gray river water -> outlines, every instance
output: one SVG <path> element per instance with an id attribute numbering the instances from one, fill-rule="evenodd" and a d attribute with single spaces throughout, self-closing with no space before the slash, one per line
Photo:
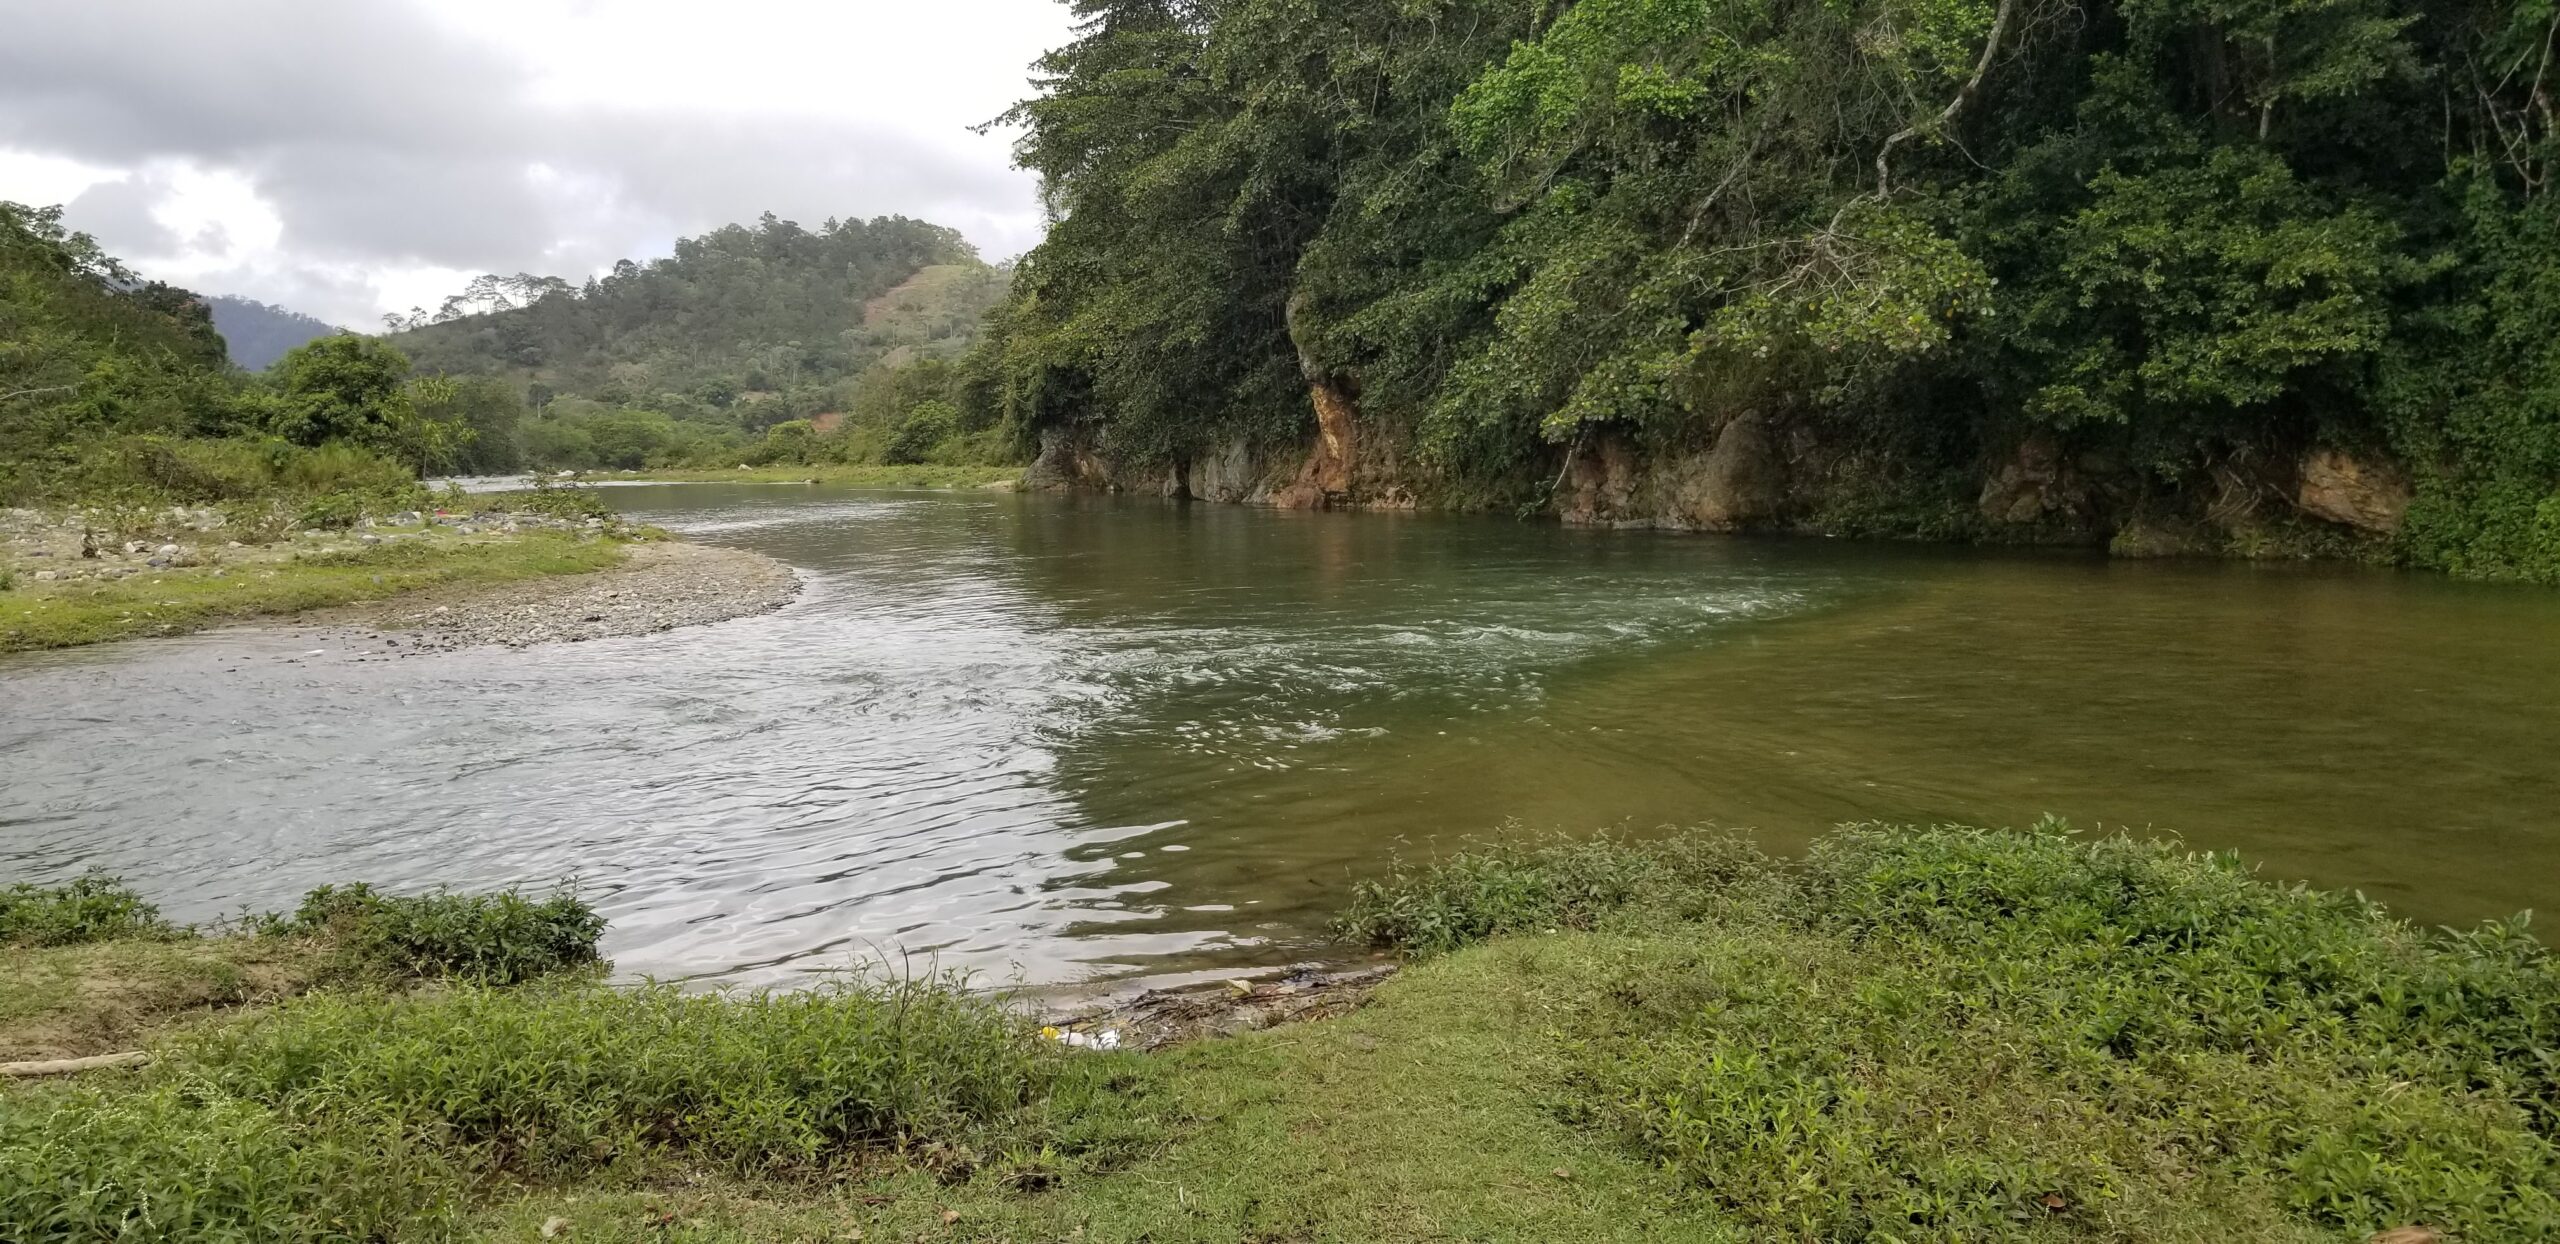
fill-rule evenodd
<path id="1" fill-rule="evenodd" d="M 613 489 L 615 505 L 698 540 L 763 550 L 800 568 L 809 590 L 780 614 L 640 639 L 396 658 L 339 636 L 278 626 L 0 661 L 0 880 L 55 880 L 93 867 L 121 873 L 185 920 L 284 905 L 322 881 L 474 887 L 576 879 L 612 919 L 606 950 L 628 974 L 780 984 L 890 956 L 1036 985 L 1221 971 L 1323 957 L 1322 922 L 1360 874 L 1479 835 L 1703 823 L 1755 827 L 1784 847 L 1843 819 L 2026 822 L 2045 812 L 2242 851 L 2273 875 L 2361 889 L 2419 919 L 2460 923 L 2560 901 L 2560 594 L 2341 568 L 2121 563 L 2080 556 L 1594 532 L 1473 518 L 1292 513 L 1095 498 L 693 485 Z"/>

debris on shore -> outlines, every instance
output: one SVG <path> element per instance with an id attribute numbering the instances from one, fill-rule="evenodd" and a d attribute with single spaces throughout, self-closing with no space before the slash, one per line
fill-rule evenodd
<path id="1" fill-rule="evenodd" d="M 1270 981 L 1229 980 L 1198 986 L 1155 990 L 1100 1006 L 1048 1018 L 1043 1034 L 1066 1045 L 1154 1052 L 1179 1044 L 1338 1016 L 1359 1009 L 1378 985 L 1398 971 L 1396 963 L 1385 963 L 1335 973 L 1307 968 Z M 1109 1046 L 1099 1046 L 1101 1033 L 1113 1036 Z"/>

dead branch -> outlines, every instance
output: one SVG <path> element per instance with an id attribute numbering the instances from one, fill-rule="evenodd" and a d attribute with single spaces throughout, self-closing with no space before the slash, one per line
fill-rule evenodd
<path id="1" fill-rule="evenodd" d="M 1971 75 L 1955 96 L 1928 125 L 1931 129 L 1941 129 L 1950 124 L 1979 91 L 2002 43 L 2004 35 L 2015 14 L 2017 0 L 2001 0 L 1981 54 Z M 1876 157 L 1877 183 L 1877 199 L 1882 200 L 1890 195 L 1889 157 L 1897 146 L 1920 135 L 1923 126 L 1915 125 L 1908 126 L 1888 137 Z"/>

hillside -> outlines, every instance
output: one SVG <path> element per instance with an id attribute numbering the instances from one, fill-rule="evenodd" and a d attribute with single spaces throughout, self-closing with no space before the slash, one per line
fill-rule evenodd
<path id="1" fill-rule="evenodd" d="M 249 371 L 263 371 L 292 349 L 317 338 L 348 331 L 317 318 L 255 300 L 225 295 L 205 299 L 214 324 L 227 346 L 231 362 Z"/>
<path id="2" fill-rule="evenodd" d="M 189 291 L 142 278 L 100 249 L 94 239 L 63 227 L 60 210 L 0 202 L 0 461 L 107 430 L 168 435 L 221 432 L 236 420 L 235 395 L 224 373 L 225 347 L 202 300 Z"/>
<path id="3" fill-rule="evenodd" d="M 754 227 L 734 225 L 676 242 L 672 256 L 643 264 L 627 260 L 581 286 L 531 275 L 483 277 L 432 316 L 415 312 L 388 338 L 425 372 L 503 377 L 531 389 L 537 405 L 551 396 L 575 396 L 663 410 L 704 405 L 724 409 L 744 395 L 805 389 L 851 378 L 901 344 L 961 349 L 975 327 L 975 311 L 894 318 L 875 334 L 866 309 L 926 270 L 991 274 L 956 231 L 906 218 L 827 222 L 814 232 L 768 214 Z"/>

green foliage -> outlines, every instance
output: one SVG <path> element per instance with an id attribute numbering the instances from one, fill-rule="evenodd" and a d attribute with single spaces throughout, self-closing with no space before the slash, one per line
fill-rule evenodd
<path id="1" fill-rule="evenodd" d="M 585 986 L 502 991 L 467 985 L 430 997 L 315 996 L 249 1025 L 207 1035 L 175 1056 L 216 1091 L 326 1117 L 360 1119 L 387 1114 L 453 1151 L 527 1174 L 557 1175 L 673 1149 L 743 1172 L 814 1174 L 870 1145 L 959 1141 L 1026 1106 L 1050 1074 L 1031 1034 L 999 1007 L 936 981 L 831 986 L 789 994 L 715 995 L 658 986 L 608 990 Z"/>
<path id="2" fill-rule="evenodd" d="M 1414 955 L 1442 955 L 1490 937 L 1568 929 L 1589 931 L 1633 904 L 1685 910 L 1703 894 L 1720 894 L 1766 874 L 1770 864 L 1743 839 L 1699 836 L 1639 847 L 1605 837 L 1586 841 L 1562 840 L 1538 847 L 1500 846 L 1456 856 L 1416 871 L 1400 868 L 1385 879 L 1359 881 L 1334 929 L 1345 939 L 1367 945 L 1389 946 Z"/>
<path id="3" fill-rule="evenodd" d="M 297 445 L 351 444 L 409 464 L 420 473 L 449 466 L 473 434 L 463 419 L 464 405 L 458 386 L 433 378 L 414 388 L 409 381 L 410 361 L 398 350 L 376 338 L 345 334 L 321 338 L 287 352 L 272 370 L 278 392 L 269 424 L 275 434 Z"/>
<path id="4" fill-rule="evenodd" d="M 1794 1238 L 2111 1238 L 2135 1224 L 2174 1238 L 2332 1239 L 2420 1221 L 2472 1238 L 2549 1239 L 2560 1221 L 2560 965 L 2514 921 L 2466 933 L 2420 933 L 2356 899 L 2261 883 L 2230 860 L 2119 839 L 1860 826 L 1824 839 L 1801 864 L 1742 860 L 1700 871 L 1680 862 L 1692 843 L 1586 845 L 1463 857 L 1362 893 L 1347 927 L 1354 934 L 1428 950 L 1544 923 L 1606 928 L 1634 941 L 1585 998 L 1571 1044 L 1579 1113 L 1678 1174 L 1703 1197 L 1761 1234 Z"/>
<path id="5" fill-rule="evenodd" d="M 366 969 L 392 977 L 453 978 L 503 986 L 599 961 L 596 946 L 606 922 L 572 892 L 564 891 L 536 900 L 511 890 L 485 894 L 458 894 L 444 891 L 412 896 L 388 896 L 363 883 L 313 889 L 292 916 L 265 920 L 265 931 L 325 936 Z"/>
<path id="6" fill-rule="evenodd" d="M 1951 522 L 1940 505 L 1865 505 L 1818 478 L 1853 460 L 1859 477 L 1950 480 L 1949 495 L 1973 493 L 2031 432 L 2087 464 L 2094 528 L 2169 510 L 2202 525 L 2294 493 L 2294 465 L 2312 448 L 2346 449 L 2409 475 L 2419 496 L 2396 555 L 2467 574 L 2551 579 L 2560 475 L 2552 187 L 2559 153 L 2548 0 L 2413 6 L 2394 0 L 2116 0 L 2068 12 L 2033 0 L 1592 0 L 1186 6 L 1082 0 L 1077 40 L 1042 60 L 1037 95 L 1011 112 L 1058 217 L 967 365 L 967 412 L 999 413 L 1022 433 L 1059 427 L 1126 461 L 1183 459 L 1242 435 L 1302 441 L 1315 380 L 1357 396 L 1360 420 L 1415 443 L 1429 484 L 1452 498 L 1534 498 L 1593 433 L 1663 454 L 1691 452 L 1743 410 L 1785 426 L 1805 467 L 1789 521 L 1917 515 L 1935 532 L 1986 533 L 2010 518 Z"/>
<path id="7" fill-rule="evenodd" d="M 1069 1068 L 1000 1007 L 937 981 L 848 984 L 788 995 L 711 995 L 652 985 L 626 991 L 585 984 L 500 990 L 473 984 L 422 994 L 343 993 L 305 997 L 243 1023 L 181 1039 L 140 1089 L 76 1088 L 13 1101 L 0 1110 L 0 1237 L 24 1241 L 233 1239 L 339 1241 L 438 1233 L 468 1190 L 499 1174 L 549 1179 L 665 1157 L 683 1157 L 742 1173 L 788 1178 L 824 1175 L 891 1147 L 927 1147 L 956 1163 L 989 1142 L 1040 1143 L 1051 1135 L 1031 1104 L 1071 1080 L 1093 1079 L 1091 1066 Z"/>
<path id="8" fill-rule="evenodd" d="M 20 882 L 0 890 L 0 947 L 42 947 L 77 945 L 124 938 L 153 938 L 173 935 L 176 931 L 160 917 L 158 908 L 116 878 L 92 874 L 58 886 L 42 887 Z"/>
<path id="9" fill-rule="evenodd" d="M 898 424 L 883 453 L 882 462 L 891 465 L 911 465 L 929 461 L 936 449 L 959 431 L 960 412 L 948 402 L 933 401 L 921 404 L 910 410 Z"/>
<path id="10" fill-rule="evenodd" d="M 557 278 L 485 275 L 434 313 L 394 317 L 392 341 L 430 374 L 491 378 L 517 393 L 539 391 L 536 408 L 566 396 L 743 433 L 840 407 L 847 387 L 869 367 L 958 352 L 970 341 L 983 308 L 1003 293 L 1005 274 L 983 264 L 955 230 L 902 218 L 826 222 L 814 231 L 767 214 L 753 226 L 733 225 L 676 242 L 672 256 L 645 264 L 627 261 L 581 287 Z M 555 447 L 551 461 L 569 468 L 609 464 L 570 460 Z"/>
<path id="11" fill-rule="evenodd" d="M 288 1116 L 261 1104 L 207 1095 L 187 1085 L 163 1082 L 145 1090 L 84 1086 L 25 1095 L 0 1108 L 0 1237 L 29 1244 L 73 1244 L 109 1240 L 154 1244 L 259 1240 L 342 1244 L 432 1232 L 449 1218 L 460 1190 L 452 1173 L 395 1127 L 297 1127 Z"/>
<path id="12" fill-rule="evenodd" d="M 921 1151 L 962 1169 L 997 1146 L 1074 1142 L 1034 1107 L 1053 1094 L 1079 1101 L 1103 1081 L 1096 1059 L 1069 1065 L 998 1005 L 939 981 L 851 983 L 791 994 L 715 995 L 651 985 L 622 991 L 584 983 L 501 990 L 472 984 L 421 994 L 342 993 L 304 997 L 248 1021 L 179 1040 L 140 1089 L 69 1089 L 0 1107 L 0 1236 L 13 1240 L 350 1240 L 437 1233 L 467 1191 L 498 1175 L 549 1179 L 678 1156 L 743 1174 L 800 1180 L 846 1169 L 883 1150 Z"/>

